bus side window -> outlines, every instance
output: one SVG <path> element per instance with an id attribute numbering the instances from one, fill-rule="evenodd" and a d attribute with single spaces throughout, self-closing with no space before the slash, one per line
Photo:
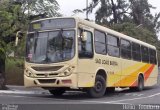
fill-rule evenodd
<path id="1" fill-rule="evenodd" d="M 147 47 L 143 46 L 141 46 L 141 49 L 142 61 L 146 63 L 149 63 L 149 52 Z"/>
<path id="2" fill-rule="evenodd" d="M 151 64 L 157 64 L 157 60 L 156 57 L 157 59 L 156 55 L 156 51 L 152 49 L 149 49 L 149 53 L 150 61 Z"/>
<path id="3" fill-rule="evenodd" d="M 115 57 L 120 57 L 120 53 L 119 44 L 119 38 L 111 35 L 107 35 L 107 49 L 108 55 Z"/>
<path id="4" fill-rule="evenodd" d="M 140 45 L 136 43 L 133 43 L 132 41 L 132 59 L 136 61 L 141 61 L 141 52 Z"/>
<path id="5" fill-rule="evenodd" d="M 92 33 L 88 31 L 81 29 L 79 29 L 78 38 L 78 46 L 79 58 L 92 58 L 93 56 L 93 42 L 92 44 L 93 40 Z M 87 37 L 86 41 L 83 41 L 81 35 L 82 37 L 82 33 L 85 32 L 86 32 L 86 39 Z"/>
<path id="6" fill-rule="evenodd" d="M 94 34 L 95 38 L 95 51 L 96 53 L 105 55 L 107 53 L 106 50 L 106 37 L 105 33 L 101 32 L 97 30 L 96 29 Z"/>
<path id="7" fill-rule="evenodd" d="M 131 59 L 131 43 L 129 41 L 122 39 L 121 40 L 121 57 L 125 59 Z"/>

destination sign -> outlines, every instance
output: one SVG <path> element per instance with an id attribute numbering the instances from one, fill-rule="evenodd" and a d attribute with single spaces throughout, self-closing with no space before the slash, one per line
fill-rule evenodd
<path id="1" fill-rule="evenodd" d="M 31 24 L 29 30 L 30 32 L 38 30 L 49 30 L 67 28 L 74 28 L 76 26 L 75 19 L 71 18 L 58 18 L 56 19 L 48 19 L 32 23 Z"/>

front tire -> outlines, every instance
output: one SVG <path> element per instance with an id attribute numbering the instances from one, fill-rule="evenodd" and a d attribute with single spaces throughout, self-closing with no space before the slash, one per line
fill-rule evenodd
<path id="1" fill-rule="evenodd" d="M 55 96 L 59 96 L 63 95 L 64 92 L 65 94 L 65 89 L 61 88 L 56 88 L 58 89 L 49 90 L 50 93 Z"/>
<path id="2" fill-rule="evenodd" d="M 106 88 L 106 81 L 103 76 L 99 75 L 97 75 L 95 80 L 95 84 L 94 87 L 88 89 L 87 92 L 89 96 L 93 98 L 97 98 L 101 97 L 105 94 Z"/>

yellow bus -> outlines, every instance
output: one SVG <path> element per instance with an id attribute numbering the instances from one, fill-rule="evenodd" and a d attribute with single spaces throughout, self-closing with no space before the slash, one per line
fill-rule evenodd
<path id="1" fill-rule="evenodd" d="M 56 96 L 61 95 L 67 90 L 80 90 L 85 91 L 92 97 L 101 97 L 108 91 L 114 91 L 118 87 L 123 88 L 128 87 L 132 90 L 142 91 L 145 87 L 152 86 L 157 84 L 158 70 L 157 53 L 155 47 L 151 45 L 128 36 L 110 29 L 101 26 L 89 21 L 74 17 L 62 17 L 60 18 L 50 18 L 42 19 L 31 22 L 29 28 L 26 39 L 26 55 L 24 75 L 24 85 L 27 87 L 40 87 L 50 91 L 50 93 Z"/>

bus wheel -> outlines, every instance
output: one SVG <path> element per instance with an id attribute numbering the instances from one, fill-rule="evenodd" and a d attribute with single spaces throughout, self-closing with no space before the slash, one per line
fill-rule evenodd
<path id="1" fill-rule="evenodd" d="M 49 90 L 49 92 L 55 96 L 61 96 L 65 91 L 65 89 L 61 88 L 55 88 L 57 89 Z"/>
<path id="2" fill-rule="evenodd" d="M 131 92 L 142 91 L 144 88 L 144 80 L 142 76 L 139 76 L 138 81 L 138 85 L 135 87 L 131 87 L 129 88 Z"/>
<path id="3" fill-rule="evenodd" d="M 95 98 L 101 97 L 105 94 L 106 88 L 106 82 L 104 78 L 102 77 L 104 76 L 98 75 L 97 74 L 95 81 L 95 83 L 94 87 L 88 89 L 87 92 L 90 97 Z"/>
<path id="4" fill-rule="evenodd" d="M 138 83 L 137 88 L 136 86 L 137 91 L 142 91 L 144 88 L 144 80 L 142 76 L 140 75 L 138 79 Z"/>

